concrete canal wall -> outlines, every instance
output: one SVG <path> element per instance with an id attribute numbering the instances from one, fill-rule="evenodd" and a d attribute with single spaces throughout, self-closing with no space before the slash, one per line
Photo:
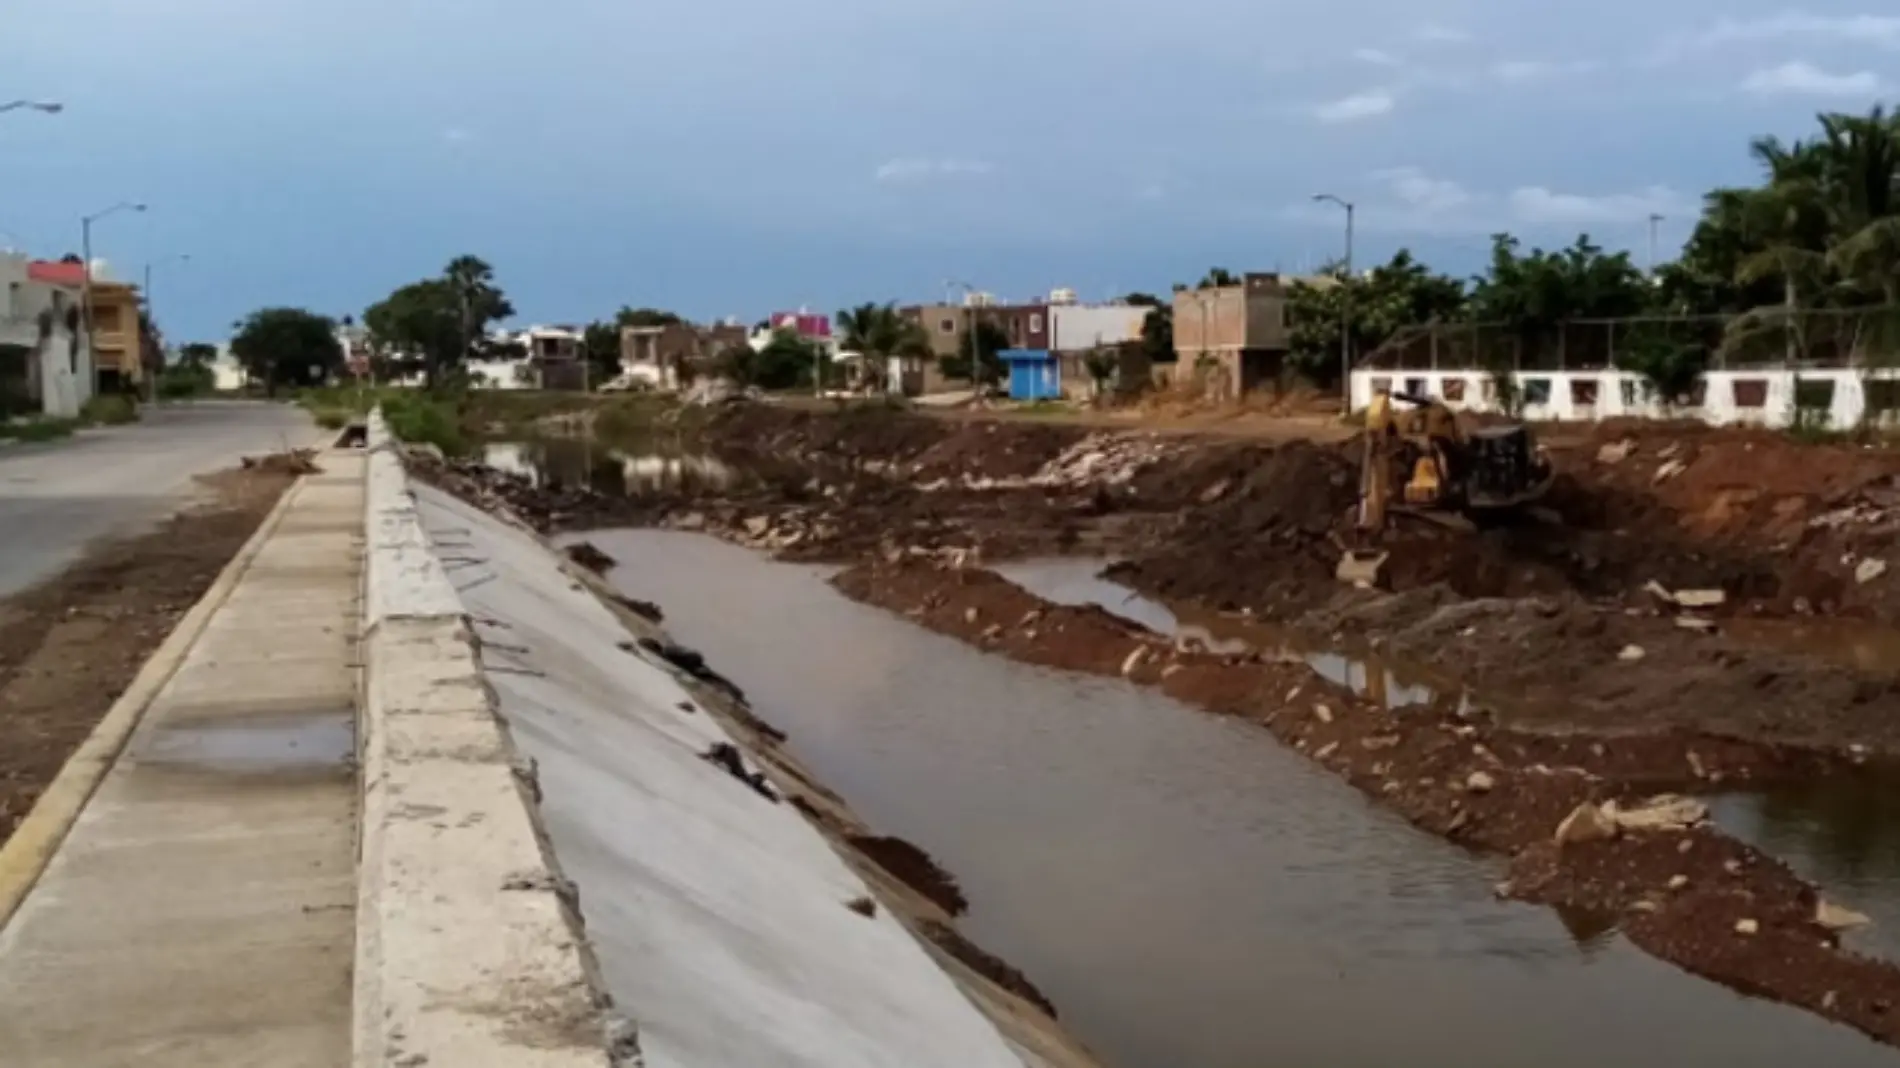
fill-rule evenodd
<path id="1" fill-rule="evenodd" d="M 1005 1066 L 1054 1064 L 1018 1035 L 1007 1036 L 890 909 L 872 906 L 872 888 L 793 805 L 766 796 L 703 755 L 736 737 L 701 707 L 670 664 L 635 644 L 621 620 L 537 537 L 437 492 L 409 485 L 380 420 L 371 423 L 362 762 L 365 792 L 357 959 L 356 1064 L 737 1066 Z"/>

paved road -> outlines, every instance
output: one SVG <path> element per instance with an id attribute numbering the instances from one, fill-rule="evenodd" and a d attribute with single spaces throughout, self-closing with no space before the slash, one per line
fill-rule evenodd
<path id="1" fill-rule="evenodd" d="M 202 402 L 148 409 L 139 424 L 87 431 L 67 441 L 0 448 L 0 596 L 6 596 L 54 573 L 78 557 L 88 541 L 133 531 L 169 515 L 192 496 L 194 475 L 235 465 L 241 456 L 314 443 L 318 433 L 304 410 L 259 402 Z"/>

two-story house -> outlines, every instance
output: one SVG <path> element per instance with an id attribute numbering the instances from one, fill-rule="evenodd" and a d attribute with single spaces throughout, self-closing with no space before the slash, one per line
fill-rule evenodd
<path id="1" fill-rule="evenodd" d="M 0 418 L 32 412 L 72 417 L 92 394 L 92 362 L 84 341 L 80 315 L 80 292 L 84 272 L 75 264 L 45 264 L 17 255 L 0 254 Z"/>
<path id="2" fill-rule="evenodd" d="M 1287 317 L 1287 287 L 1278 273 L 1247 273 L 1238 284 L 1178 290 L 1174 295 L 1173 318 L 1177 383 L 1198 384 L 1207 394 L 1230 399 L 1279 383 L 1290 341 Z"/>

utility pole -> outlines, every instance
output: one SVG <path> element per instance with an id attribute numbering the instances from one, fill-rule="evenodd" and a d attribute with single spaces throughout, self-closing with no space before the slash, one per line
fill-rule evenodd
<path id="1" fill-rule="evenodd" d="M 1648 217 L 1648 274 L 1654 279 L 1658 262 L 1658 235 L 1659 225 L 1665 218 L 1661 213 L 1651 213 Z"/>
<path id="2" fill-rule="evenodd" d="M 157 318 L 153 292 L 153 268 L 171 262 L 189 262 L 191 258 L 189 254 L 180 253 L 167 256 L 155 261 L 148 261 L 144 266 L 142 292 L 146 306 L 147 318 L 155 331 L 157 328 Z M 156 379 L 148 383 L 148 400 L 156 397 Z"/>
<path id="3" fill-rule="evenodd" d="M 148 209 L 144 203 L 122 202 L 82 218 L 82 321 L 90 369 L 90 396 L 96 396 L 99 388 L 100 376 L 93 324 L 93 260 L 91 248 L 91 229 L 93 223 L 120 211 L 127 210 L 142 213 Z"/>
<path id="4" fill-rule="evenodd" d="M 1342 280 L 1341 367 L 1342 413 L 1351 413 L 1352 318 L 1355 205 L 1350 201 L 1329 193 L 1321 193 L 1313 196 L 1314 202 L 1329 202 L 1343 208 L 1345 215 L 1345 248 L 1344 271 Z"/>

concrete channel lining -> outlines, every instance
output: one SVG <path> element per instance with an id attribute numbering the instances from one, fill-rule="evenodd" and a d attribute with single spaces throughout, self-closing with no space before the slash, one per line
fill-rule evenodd
<path id="1" fill-rule="evenodd" d="M 430 1065 L 524 1068 L 616 1068 L 638 1062 L 630 1041 L 620 1041 L 586 955 L 568 887 L 545 848 L 532 801 L 532 773 L 518 762 L 487 687 L 460 600 L 420 527 L 399 458 L 380 415 L 371 415 L 365 520 L 368 544 L 363 650 L 366 671 L 359 734 L 363 802 L 359 865 L 353 1058 L 358 1068 Z"/>

